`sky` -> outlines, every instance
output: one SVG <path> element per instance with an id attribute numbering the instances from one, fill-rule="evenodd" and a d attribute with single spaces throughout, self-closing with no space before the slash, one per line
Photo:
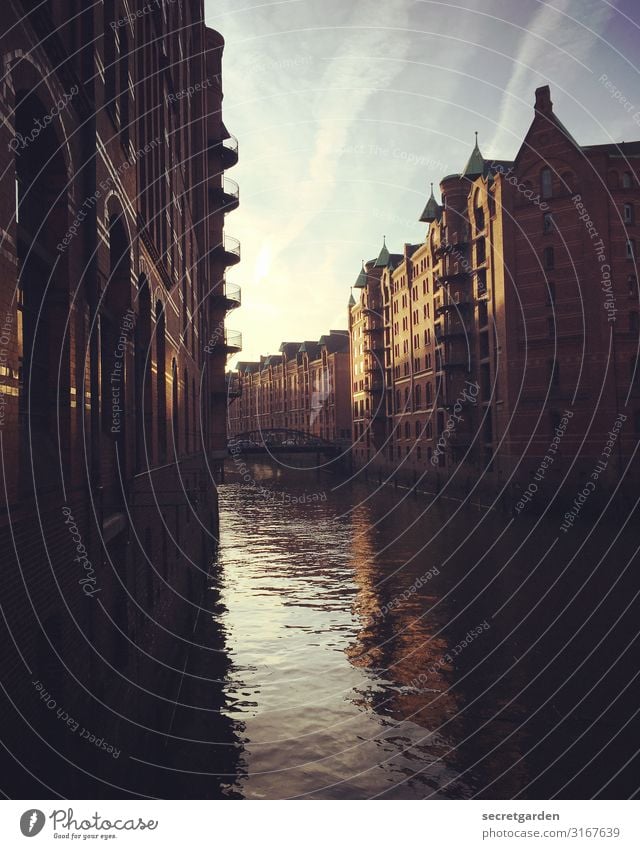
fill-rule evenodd
<path id="1" fill-rule="evenodd" d="M 242 307 L 228 316 L 227 326 L 243 332 L 243 352 L 229 364 L 277 352 L 281 342 L 318 338 L 329 330 L 347 328 L 347 302 L 362 261 L 377 256 L 385 236 L 390 251 L 401 252 L 403 244 L 423 242 L 427 227 L 418 221 L 433 181 L 436 189 L 442 176 L 462 171 L 472 149 L 476 129 L 483 157 L 513 159 L 532 120 L 535 87 L 549 84 L 556 114 L 580 144 L 640 140 L 640 4 L 635 0 L 472 0 L 456 3 L 423 0 L 281 0 L 259 4 L 248 0 L 205 0 L 206 22 L 224 35 L 223 84 L 225 125 L 239 140 L 240 163 L 226 174 L 240 184 L 240 208 L 226 216 L 225 233 L 241 240 L 242 262 L 228 271 L 227 279 L 242 286 Z"/>

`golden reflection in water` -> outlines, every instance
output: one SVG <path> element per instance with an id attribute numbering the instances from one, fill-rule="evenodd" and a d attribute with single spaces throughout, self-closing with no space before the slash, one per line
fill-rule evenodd
<path id="1" fill-rule="evenodd" d="M 354 702 L 361 708 L 375 711 L 399 723 L 410 721 L 425 729 L 425 737 L 433 735 L 436 729 L 457 712 L 458 704 L 455 690 L 451 688 L 452 674 L 451 663 L 446 659 L 449 643 L 441 632 L 442 624 L 435 613 L 429 613 L 437 597 L 416 584 L 420 567 L 412 563 L 397 567 L 392 581 L 386 580 L 388 576 L 376 557 L 376 541 L 371 512 L 366 505 L 358 505 L 353 512 L 354 528 L 352 566 L 358 591 L 353 607 L 361 625 L 356 638 L 346 649 L 347 656 L 353 665 L 367 671 L 371 681 L 371 689 L 361 692 Z M 442 750 L 447 749 L 443 739 Z"/>

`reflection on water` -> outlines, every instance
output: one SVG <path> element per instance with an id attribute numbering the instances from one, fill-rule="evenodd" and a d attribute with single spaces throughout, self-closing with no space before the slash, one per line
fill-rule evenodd
<path id="1" fill-rule="evenodd" d="M 221 490 L 221 542 L 216 579 L 195 636 L 202 646 L 190 659 L 183 701 L 209 710 L 177 710 L 173 733 L 211 743 L 189 744 L 179 759 L 190 772 L 190 795 L 221 795 L 254 798 L 426 798 L 591 796 L 618 772 L 602 795 L 628 795 L 635 790 L 629 744 L 636 736 L 630 691 L 616 699 L 628 682 L 636 630 L 632 613 L 633 567 L 624 572 L 634 542 L 623 534 L 599 565 L 614 533 L 602 534 L 576 558 L 577 539 L 558 543 L 549 556 L 549 528 L 448 502 L 432 504 L 400 490 L 375 493 L 362 486 L 260 463 L 252 470 L 262 490 L 244 484 L 231 466 Z"/>

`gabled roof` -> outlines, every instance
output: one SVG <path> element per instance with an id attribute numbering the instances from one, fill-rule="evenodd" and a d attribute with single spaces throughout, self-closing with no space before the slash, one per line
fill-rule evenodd
<path id="1" fill-rule="evenodd" d="M 309 359 L 315 359 L 319 354 L 319 346 L 318 342 L 311 340 L 305 340 L 300 347 L 299 351 L 302 353 L 307 353 Z"/>
<path id="2" fill-rule="evenodd" d="M 270 366 L 281 364 L 283 359 L 281 355 L 269 355 L 265 357 L 265 358 L 262 364 L 263 369 L 264 369 Z"/>
<path id="3" fill-rule="evenodd" d="M 527 140 L 534 126 L 542 120 L 548 125 L 552 125 L 556 127 L 563 136 L 576 150 L 581 151 L 581 147 L 562 123 L 553 111 L 553 104 L 550 97 L 550 90 L 548 85 L 537 88 L 535 91 L 535 116 L 526 134 L 518 152 L 515 158 L 516 163 L 524 151 L 529 149 L 530 146 Z"/>
<path id="4" fill-rule="evenodd" d="M 260 370 L 261 363 L 254 361 L 244 361 L 242 362 L 238 362 L 236 368 L 238 372 L 243 373 L 254 373 Z"/>
<path id="5" fill-rule="evenodd" d="M 349 350 L 350 342 L 348 331 L 341 332 L 331 331 L 329 335 L 324 335 L 319 339 L 319 344 L 326 347 L 328 353 L 343 352 Z"/>
<path id="6" fill-rule="evenodd" d="M 302 342 L 282 342 L 278 350 L 283 354 L 289 359 L 295 357 L 298 352 Z"/>

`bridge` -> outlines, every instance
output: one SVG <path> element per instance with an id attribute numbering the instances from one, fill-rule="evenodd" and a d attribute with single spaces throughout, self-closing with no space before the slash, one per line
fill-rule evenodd
<path id="1" fill-rule="evenodd" d="M 349 448 L 349 440 L 331 442 L 314 434 L 298 430 L 286 428 L 273 428 L 242 432 L 228 439 L 229 453 L 257 454 L 266 453 L 313 453 L 337 454 Z"/>

